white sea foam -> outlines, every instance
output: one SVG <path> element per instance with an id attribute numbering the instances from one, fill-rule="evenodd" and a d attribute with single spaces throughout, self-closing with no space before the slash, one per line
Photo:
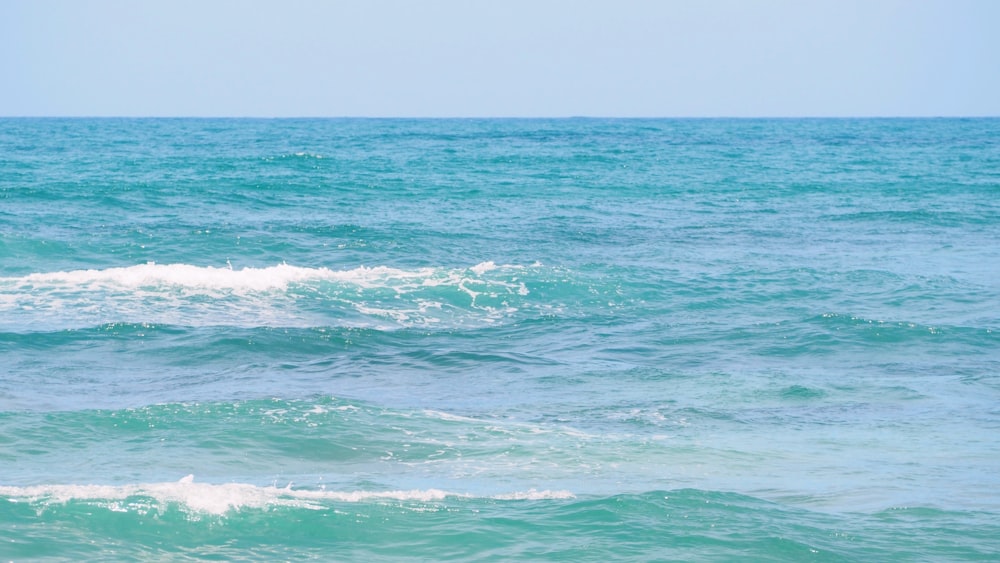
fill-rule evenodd
<path id="1" fill-rule="evenodd" d="M 513 265 L 498 266 L 492 262 L 483 262 L 465 270 L 458 269 L 426 268 L 406 270 L 383 266 L 368 267 L 362 266 L 347 270 L 332 270 L 326 267 L 312 268 L 281 264 L 264 268 L 245 267 L 240 269 L 184 264 L 158 264 L 152 263 L 123 267 L 36 273 L 21 277 L 0 277 L 0 286 L 4 299 L 10 299 L 10 291 L 24 291 L 49 287 L 90 289 L 175 287 L 193 289 L 263 291 L 286 289 L 292 284 L 314 281 L 332 281 L 364 287 L 394 287 L 406 282 L 418 282 L 417 286 L 431 287 L 451 284 L 474 297 L 482 293 L 464 286 L 471 284 L 482 284 L 488 281 L 498 287 L 515 289 L 519 294 L 527 294 L 523 282 L 471 278 L 465 273 L 472 272 L 479 276 L 498 269 L 517 270 L 525 267 Z"/>
<path id="2" fill-rule="evenodd" d="M 337 325 L 388 330 L 408 326 L 479 326 L 496 322 L 516 313 L 528 289 L 518 272 L 527 267 L 483 262 L 469 268 L 431 268 L 402 269 L 385 266 L 364 266 L 343 270 L 285 265 L 240 268 L 150 263 L 125 267 L 51 272 L 0 278 L 0 312 L 7 312 L 11 326 L 55 324 L 51 329 L 72 328 L 123 322 L 148 322 L 160 324 L 266 326 L 288 327 Z"/>
<path id="3" fill-rule="evenodd" d="M 479 423 L 483 421 L 477 419 L 429 409 L 424 409 L 423 414 L 430 418 L 435 418 L 446 421 Z"/>
<path id="4" fill-rule="evenodd" d="M 140 265 L 95 270 L 91 269 L 30 274 L 21 278 L 0 278 L 2 285 L 22 288 L 36 286 L 75 286 L 95 289 L 111 287 L 132 288 L 169 286 L 187 288 L 199 288 L 219 290 L 239 290 L 262 291 L 277 289 L 287 289 L 290 284 L 314 280 L 338 281 L 363 286 L 381 285 L 388 280 L 409 280 L 428 277 L 434 274 L 434 269 L 402 270 L 383 266 L 373 267 L 360 266 L 350 270 L 333 270 L 326 268 L 307 268 L 283 264 L 262 268 L 245 267 L 241 269 L 183 264 L 164 264 L 148 263 Z"/>
<path id="5" fill-rule="evenodd" d="M 571 492 L 563 490 L 555 491 L 546 490 L 538 491 L 534 489 L 530 489 L 529 491 L 517 492 L 493 496 L 492 498 L 498 500 L 562 500 L 576 498 Z"/>
<path id="6" fill-rule="evenodd" d="M 128 506 L 141 505 L 140 499 L 146 498 L 160 504 L 177 504 L 193 512 L 217 515 L 222 515 L 234 510 L 285 507 L 312 509 L 324 509 L 332 502 L 354 503 L 375 501 L 438 502 L 449 498 L 464 499 L 485 498 L 510 501 L 571 499 L 575 496 L 567 491 L 531 490 L 480 497 L 436 489 L 373 491 L 333 491 L 322 489 L 293 489 L 290 484 L 285 488 L 238 483 L 215 484 L 195 482 L 193 474 L 174 482 L 122 485 L 70 485 L 0 486 L 0 496 L 11 502 L 26 502 L 34 504 L 61 504 L 80 501 L 103 505 L 112 510 L 127 510 Z"/>
<path id="7" fill-rule="evenodd" d="M 486 272 L 497 268 L 496 264 L 492 261 L 488 261 L 486 262 L 482 262 L 469 269 L 479 275 L 481 275 Z"/>

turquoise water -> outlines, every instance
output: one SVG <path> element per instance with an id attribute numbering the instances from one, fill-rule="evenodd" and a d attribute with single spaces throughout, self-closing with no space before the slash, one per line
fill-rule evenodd
<path id="1" fill-rule="evenodd" d="M 1000 548 L 1000 119 L 773 120 L 382 120 L 2 119 L 0 123 L 0 557 L 4 560 L 401 560 L 994 560 Z"/>

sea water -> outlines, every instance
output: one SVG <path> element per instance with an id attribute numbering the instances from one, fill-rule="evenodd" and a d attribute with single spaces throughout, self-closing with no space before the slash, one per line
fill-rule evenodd
<path id="1" fill-rule="evenodd" d="M 0 123 L 0 560 L 605 560 L 946 561 L 1000 558 L 1000 119 L 681 120 L 3 119 Z"/>

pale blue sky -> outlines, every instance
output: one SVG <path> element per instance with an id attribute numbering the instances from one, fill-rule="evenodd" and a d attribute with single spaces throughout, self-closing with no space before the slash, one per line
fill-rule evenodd
<path id="1" fill-rule="evenodd" d="M 261 1 L 257 0 L 0 0 L 0 115 L 175 116 L 883 116 L 1000 115 L 1000 0 L 592 0 Z"/>

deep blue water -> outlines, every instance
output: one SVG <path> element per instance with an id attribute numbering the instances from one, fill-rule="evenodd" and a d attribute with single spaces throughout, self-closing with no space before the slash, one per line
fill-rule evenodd
<path id="1" fill-rule="evenodd" d="M 1000 119 L 718 120 L 496 120 L 0 119 L 0 558 L 7 560 L 539 559 L 592 560 L 992 560 L 1000 551 Z"/>

